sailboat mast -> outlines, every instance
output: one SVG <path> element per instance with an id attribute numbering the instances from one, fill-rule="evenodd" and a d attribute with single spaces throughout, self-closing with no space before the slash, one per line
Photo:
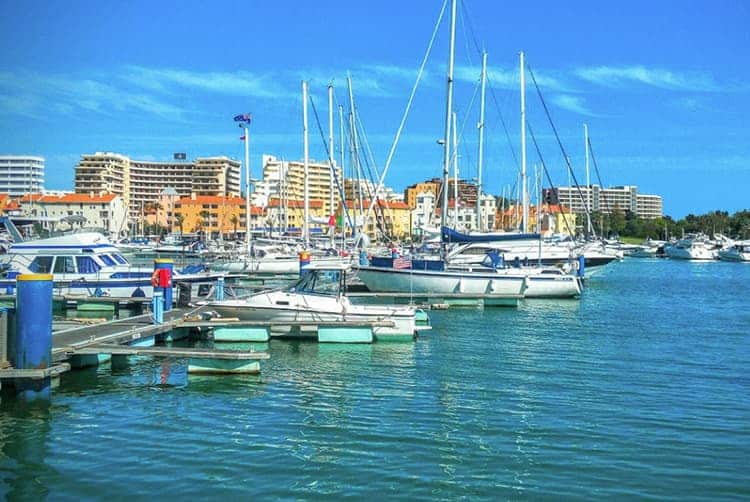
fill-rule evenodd
<path id="1" fill-rule="evenodd" d="M 590 213 L 591 211 L 591 203 L 592 199 L 590 179 L 589 160 L 589 150 L 588 127 L 586 123 L 584 123 L 585 157 L 586 180 L 587 190 L 586 202 L 587 224 L 587 236 L 591 235 L 592 231 L 592 226 Z"/>
<path id="2" fill-rule="evenodd" d="M 448 190 L 448 183 L 451 155 L 450 141 L 451 125 L 451 115 L 453 112 L 453 81 L 456 25 L 456 14 L 457 0 L 451 0 L 451 7 L 450 36 L 447 78 L 447 93 L 446 104 L 444 146 L 443 173 L 443 196 L 441 216 L 441 226 L 445 226 L 447 222 Z"/>
<path id="3" fill-rule="evenodd" d="M 334 162 L 333 160 L 335 155 L 334 151 L 333 128 L 333 118 L 334 114 L 333 109 L 333 84 L 328 84 L 328 101 L 329 139 L 329 163 L 330 167 L 329 178 L 329 217 L 332 217 L 334 212 Z M 335 223 L 333 226 L 329 225 L 330 239 L 330 248 L 335 247 L 334 238 Z"/>
<path id="4" fill-rule="evenodd" d="M 478 153 L 477 188 L 476 213 L 477 227 L 478 231 L 483 231 L 484 226 L 483 224 L 481 206 L 482 202 L 482 180 L 483 158 L 484 125 L 485 119 L 485 101 L 486 79 L 487 53 L 485 50 L 482 55 L 481 87 L 480 96 L 480 117 L 478 125 L 479 140 Z"/>
<path id="5" fill-rule="evenodd" d="M 358 195 L 359 201 L 359 216 L 361 219 L 363 212 L 362 191 L 361 187 L 359 157 L 358 154 L 358 146 L 354 102 L 351 75 L 347 75 L 347 80 L 350 108 L 350 127 L 351 153 L 352 169 L 354 169 L 357 185 L 356 195 Z M 355 206 L 355 217 L 353 235 L 357 233 L 357 227 L 356 204 Z M 366 222 L 361 222 L 364 230 Z"/>
<path id="6" fill-rule="evenodd" d="M 452 116 L 453 122 L 452 126 L 453 146 L 454 179 L 453 191 L 454 199 L 454 204 L 453 225 L 454 229 L 458 229 L 458 152 L 457 125 L 456 112 L 453 112 Z"/>
<path id="7" fill-rule="evenodd" d="M 250 175 L 251 175 L 249 159 L 249 128 L 247 123 L 245 123 L 244 128 L 245 166 L 245 198 L 246 206 L 245 210 L 246 222 L 246 234 L 245 236 L 247 253 L 249 254 L 251 249 L 251 238 L 250 223 L 251 219 L 250 196 Z"/>
<path id="8" fill-rule="evenodd" d="M 522 220 L 522 233 L 528 233 L 528 198 L 527 194 L 526 155 L 526 128 L 525 85 L 525 72 L 524 53 L 520 52 L 520 67 L 521 103 L 521 157 L 522 161 L 521 170 L 521 177 L 522 205 L 523 209 Z"/>
<path id="9" fill-rule="evenodd" d="M 339 105 L 338 109 L 339 111 L 340 145 L 341 170 L 342 172 L 342 195 L 341 204 L 342 226 L 341 230 L 342 234 L 342 250 L 345 249 L 345 225 L 343 216 L 346 212 L 345 209 L 346 205 L 345 180 L 345 156 L 344 133 L 343 105 Z"/>
<path id="10" fill-rule="evenodd" d="M 308 99 L 308 82 L 302 81 L 303 105 L 303 147 L 304 169 L 303 173 L 304 181 L 304 195 L 303 218 L 303 238 L 305 250 L 309 247 L 309 229 L 308 225 L 309 215 L 309 156 L 308 133 L 308 109 L 307 105 Z"/>

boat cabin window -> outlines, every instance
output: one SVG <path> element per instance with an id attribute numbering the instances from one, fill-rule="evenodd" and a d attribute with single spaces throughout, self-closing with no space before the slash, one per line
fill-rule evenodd
<path id="1" fill-rule="evenodd" d="M 89 256 L 77 256 L 76 261 L 79 274 L 80 273 L 94 273 L 98 272 L 101 268 L 99 264 L 95 262 L 93 258 Z"/>
<path id="2" fill-rule="evenodd" d="M 33 260 L 29 266 L 29 270 L 33 273 L 50 273 L 52 268 L 53 256 L 38 256 Z"/>
<path id="3" fill-rule="evenodd" d="M 291 291 L 306 293 L 312 293 L 332 295 L 338 294 L 341 288 L 342 272 L 337 270 L 316 270 L 305 273 L 295 285 L 291 289 Z"/>
<path id="4" fill-rule="evenodd" d="M 100 254 L 99 256 L 101 260 L 106 264 L 104 265 L 113 266 L 116 264 L 115 262 L 109 255 L 105 254 Z"/>
<path id="5" fill-rule="evenodd" d="M 54 268 L 54 273 L 75 273 L 75 268 L 73 258 L 72 256 L 58 256 L 55 261 Z"/>
<path id="6" fill-rule="evenodd" d="M 122 255 L 115 253 L 114 253 L 111 255 L 117 263 L 125 265 L 126 264 L 128 264 L 128 262 Z"/>

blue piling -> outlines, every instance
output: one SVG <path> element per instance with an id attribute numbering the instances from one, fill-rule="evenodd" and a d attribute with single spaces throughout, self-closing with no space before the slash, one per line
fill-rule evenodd
<path id="1" fill-rule="evenodd" d="M 299 274 L 301 278 L 304 275 L 306 267 L 310 265 L 310 253 L 306 251 L 300 251 L 299 254 Z"/>
<path id="2" fill-rule="evenodd" d="M 16 325 L 14 346 L 13 364 L 16 369 L 46 369 L 51 366 L 52 332 L 52 307 L 53 283 L 51 274 L 21 274 L 16 277 Z M 29 379 L 17 383 L 18 397 L 28 400 L 32 400 L 40 398 L 49 398 L 50 392 L 50 378 L 33 380 Z"/>
<path id="3" fill-rule="evenodd" d="M 171 311 L 173 304 L 173 288 L 174 260 L 164 258 L 160 258 L 154 260 L 154 270 L 161 270 L 163 269 L 168 271 L 168 286 L 159 288 L 163 291 L 164 305 L 164 311 Z"/>
<path id="4" fill-rule="evenodd" d="M 218 302 L 224 300 L 224 285 L 225 281 L 224 277 L 219 277 L 217 280 L 216 293 L 215 298 Z"/>
<path id="5" fill-rule="evenodd" d="M 163 295 L 162 291 L 155 290 L 153 294 L 152 301 L 152 309 L 154 324 L 163 324 L 163 314 L 164 310 L 163 299 Z"/>
<path id="6" fill-rule="evenodd" d="M 367 256 L 367 252 L 363 250 L 361 250 L 359 254 L 359 262 L 360 266 L 368 266 L 369 264 L 368 258 Z"/>
<path id="7" fill-rule="evenodd" d="M 582 255 L 578 256 L 577 260 L 578 264 L 577 275 L 578 277 L 583 278 L 585 275 L 585 257 L 582 253 Z"/>

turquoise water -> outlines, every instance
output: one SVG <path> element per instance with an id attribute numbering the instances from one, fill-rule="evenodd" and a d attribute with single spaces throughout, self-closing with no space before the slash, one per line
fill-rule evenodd
<path id="1" fill-rule="evenodd" d="M 184 361 L 135 360 L 125 369 L 100 368 L 68 374 L 54 393 L 50 408 L 24 408 L 4 401 L 0 418 L 0 497 L 29 499 L 148 498 L 210 498 L 262 496 L 267 499 L 393 498 L 398 499 L 638 499 L 705 500 L 750 498 L 750 356 L 750 265 L 636 260 L 613 264 L 591 279 L 581 301 L 527 301 L 516 309 L 432 311 L 433 328 L 412 344 L 377 344 L 370 346 L 338 346 L 273 340 L 268 346 L 271 356 L 258 377 L 187 377 Z"/>

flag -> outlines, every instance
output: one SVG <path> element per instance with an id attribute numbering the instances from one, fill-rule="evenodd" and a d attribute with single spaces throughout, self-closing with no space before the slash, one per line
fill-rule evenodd
<path id="1" fill-rule="evenodd" d="M 245 134 L 244 136 L 243 134 L 241 137 L 240 135 L 240 140 L 243 140 L 243 142 L 246 138 Z"/>
<path id="2" fill-rule="evenodd" d="M 406 258 L 400 257 L 398 257 L 393 260 L 393 268 L 396 269 L 410 269 L 412 264 L 411 265 L 411 260 Z"/>
<path id="3" fill-rule="evenodd" d="M 336 219 L 335 215 L 331 214 L 328 221 L 328 225 L 329 227 L 333 227 L 336 226 Z"/>
<path id="4" fill-rule="evenodd" d="M 245 122 L 250 123 L 252 118 L 250 113 L 246 113 L 234 116 L 234 121 L 237 122 Z"/>

